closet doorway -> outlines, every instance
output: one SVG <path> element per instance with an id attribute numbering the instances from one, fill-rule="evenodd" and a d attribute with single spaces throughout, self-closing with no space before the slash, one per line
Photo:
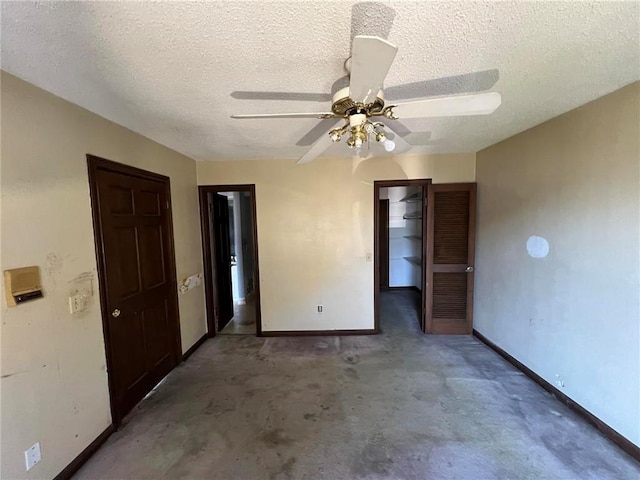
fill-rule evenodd
<path id="1" fill-rule="evenodd" d="M 199 186 L 203 242 L 203 251 L 205 270 L 205 292 L 207 311 L 208 332 L 210 337 L 217 335 L 261 335 L 261 322 L 255 189 L 254 185 Z"/>
<path id="2" fill-rule="evenodd" d="M 376 290 L 375 295 L 376 329 L 387 331 L 417 332 L 424 331 L 424 315 L 425 307 L 424 284 L 425 262 L 425 210 L 427 187 L 431 180 L 404 180 L 375 182 L 376 238 L 375 253 L 376 261 Z M 381 326 L 379 313 L 381 309 L 385 312 L 384 321 Z"/>
<path id="3" fill-rule="evenodd" d="M 376 332 L 386 329 L 406 332 L 415 330 L 427 333 L 446 334 L 471 334 L 472 330 L 476 204 L 476 183 L 432 184 L 430 179 L 412 180 L 374 181 L 374 283 L 374 319 Z M 385 311 L 384 317 L 388 325 L 381 324 L 380 309 Z"/>

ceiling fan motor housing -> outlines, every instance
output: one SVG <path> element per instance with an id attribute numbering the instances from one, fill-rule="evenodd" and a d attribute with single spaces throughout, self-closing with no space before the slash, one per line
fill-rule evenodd
<path id="1" fill-rule="evenodd" d="M 342 117 L 347 117 L 354 114 L 363 113 L 369 116 L 382 114 L 384 107 L 383 93 L 380 89 L 374 101 L 368 104 L 357 103 L 349 97 L 349 87 L 345 87 L 337 91 L 333 96 L 332 111 L 334 114 Z"/>

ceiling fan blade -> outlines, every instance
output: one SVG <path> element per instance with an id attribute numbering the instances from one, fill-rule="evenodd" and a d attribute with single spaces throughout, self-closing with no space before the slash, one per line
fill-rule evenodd
<path id="1" fill-rule="evenodd" d="M 384 127 L 385 133 L 387 137 L 387 142 L 391 141 L 395 143 L 395 147 L 388 153 L 394 154 L 398 154 L 405 153 L 413 147 L 403 139 L 403 138 L 387 125 L 385 123 Z M 383 147 L 386 147 L 386 141 L 383 145 Z"/>
<path id="2" fill-rule="evenodd" d="M 238 119 L 251 119 L 274 118 L 318 118 L 323 119 L 328 118 L 332 118 L 336 115 L 330 112 L 318 112 L 316 113 L 288 113 L 266 114 L 249 114 L 231 115 L 231 118 Z"/>
<path id="3" fill-rule="evenodd" d="M 472 115 L 484 115 L 493 113 L 501 104 L 501 95 L 496 92 L 450 97 L 427 99 L 404 103 L 399 103 L 392 108 L 393 115 L 401 119 L 416 118 L 461 116 Z"/>
<path id="4" fill-rule="evenodd" d="M 310 148 L 297 162 L 298 165 L 308 163 L 314 160 L 320 156 L 333 143 L 328 133 L 329 133 L 330 129 L 321 136 L 316 140 Z M 336 123 L 338 121 L 336 118 Z"/>
<path id="5" fill-rule="evenodd" d="M 328 130 L 334 127 L 339 120 L 335 118 L 328 118 L 322 120 L 299 140 L 296 143 L 297 146 L 309 146 L 313 144 L 321 135 L 325 135 Z"/>
<path id="6" fill-rule="evenodd" d="M 331 94 L 317 93 L 291 92 L 273 92 L 251 91 L 234 91 L 230 94 L 232 98 L 246 100 L 268 100 L 291 101 L 330 102 L 332 98 Z"/>
<path id="7" fill-rule="evenodd" d="M 397 52 L 397 47 L 382 38 L 370 36 L 356 36 L 353 41 L 351 63 L 350 86 L 350 98 L 356 102 L 367 104 L 372 102 L 383 87 L 383 83 Z"/>

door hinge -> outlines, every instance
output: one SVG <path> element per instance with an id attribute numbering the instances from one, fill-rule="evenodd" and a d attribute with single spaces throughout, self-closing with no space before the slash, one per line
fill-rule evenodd
<path id="1" fill-rule="evenodd" d="M 168 210 L 170 206 L 170 203 L 167 199 L 166 204 L 166 209 Z"/>

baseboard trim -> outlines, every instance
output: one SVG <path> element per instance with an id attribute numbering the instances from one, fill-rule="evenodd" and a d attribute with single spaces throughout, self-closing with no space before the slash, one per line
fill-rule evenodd
<path id="1" fill-rule="evenodd" d="M 473 335 L 501 356 L 527 376 L 555 397 L 561 402 L 573 410 L 580 415 L 620 448 L 640 462 L 640 448 L 569 397 L 533 371 L 474 329 Z"/>
<path id="2" fill-rule="evenodd" d="M 342 336 L 365 335 L 372 335 L 380 333 L 374 329 L 364 329 L 362 330 L 310 330 L 288 331 L 262 331 L 260 336 L 265 337 L 292 337 L 315 336 Z"/>
<path id="3" fill-rule="evenodd" d="M 206 333 L 198 340 L 184 353 L 182 357 L 182 361 L 186 361 L 209 337 L 208 333 Z"/>
<path id="4" fill-rule="evenodd" d="M 57 475 L 54 478 L 54 480 L 69 480 L 89 459 L 106 441 L 113 432 L 115 432 L 115 428 L 113 424 L 111 424 L 88 446 Z"/>

